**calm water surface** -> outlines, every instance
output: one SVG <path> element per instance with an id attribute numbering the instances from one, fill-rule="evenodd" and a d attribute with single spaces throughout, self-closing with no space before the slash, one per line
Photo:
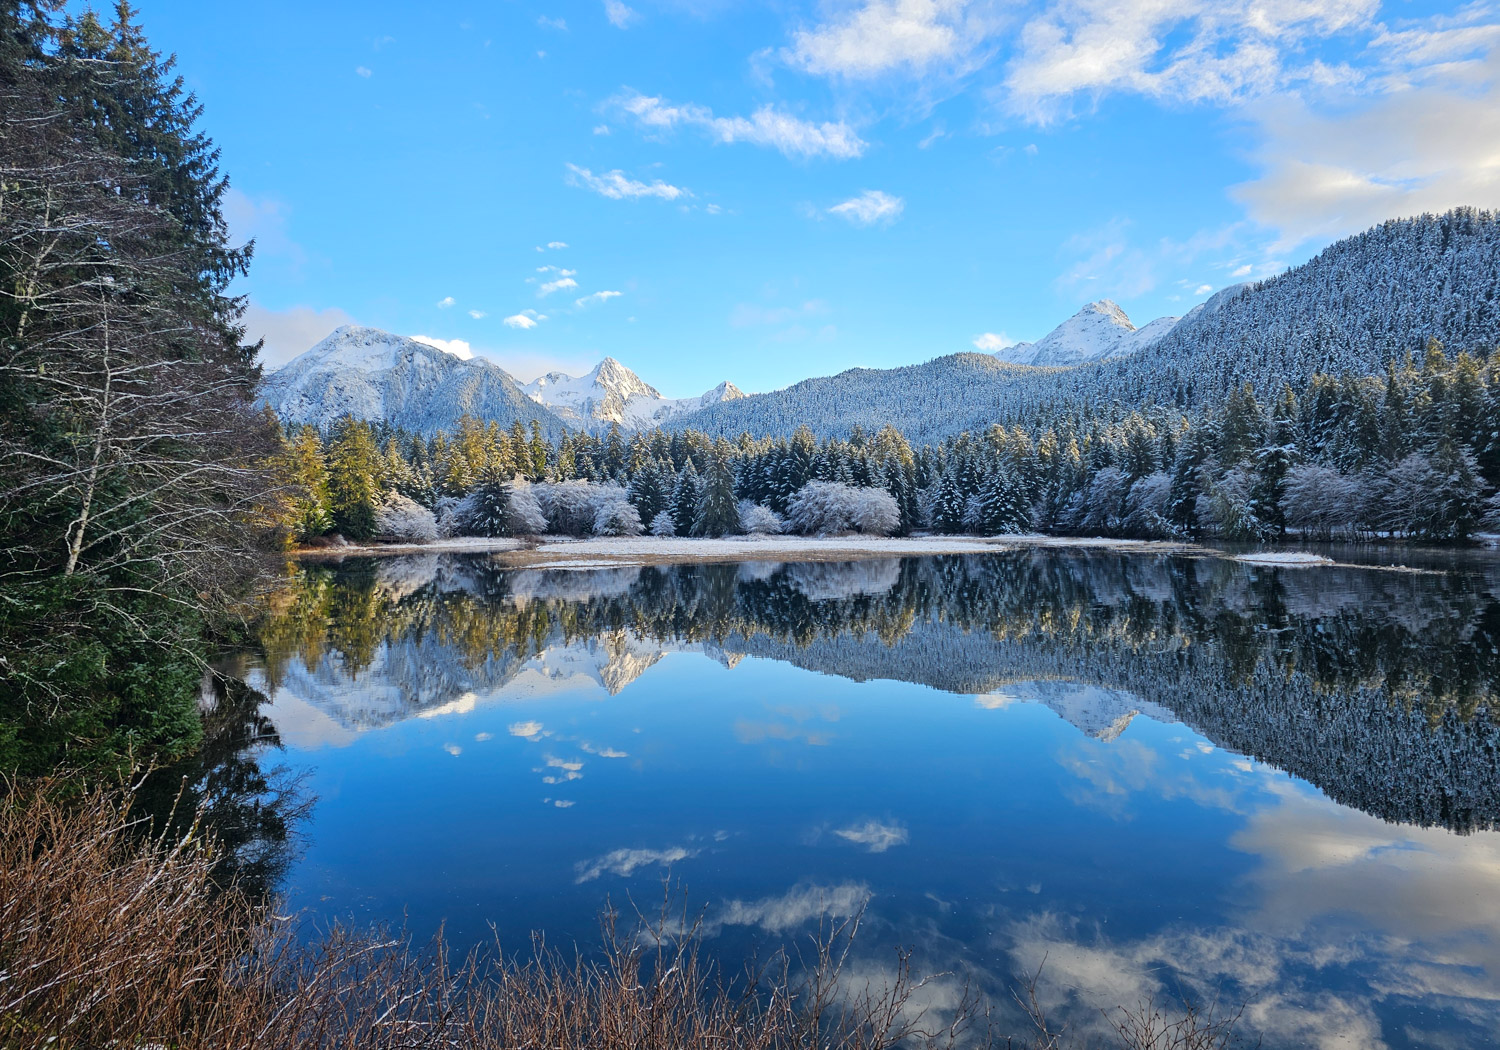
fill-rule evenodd
<path id="1" fill-rule="evenodd" d="M 1476 558 L 1425 574 L 1356 567 L 1273 569 L 1211 559 L 1016 551 L 984 556 L 827 563 L 509 570 L 483 557 L 429 556 L 307 567 L 279 597 L 249 684 L 262 696 L 260 731 L 280 740 L 252 761 L 297 772 L 312 803 L 297 852 L 277 878 L 291 905 L 316 919 L 385 920 L 471 944 L 498 934 L 515 949 L 537 928 L 555 945 L 592 944 L 603 904 L 655 910 L 668 878 L 702 920 L 711 951 L 731 963 L 866 908 L 857 953 L 862 971 L 888 971 L 896 944 L 914 949 L 918 969 L 962 971 L 1001 996 L 1014 975 L 1040 967 L 1042 998 L 1079 1028 L 1101 1024 L 1099 1010 L 1153 995 L 1246 1004 L 1248 1029 L 1271 1047 L 1494 1046 L 1500 1018 L 1500 757 L 1494 698 L 1500 683 L 1500 562 Z M 956 977 L 925 990 L 937 1010 L 957 997 Z"/>

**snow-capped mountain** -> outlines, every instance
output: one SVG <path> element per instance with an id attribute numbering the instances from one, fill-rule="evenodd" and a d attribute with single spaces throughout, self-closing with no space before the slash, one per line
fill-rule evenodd
<path id="1" fill-rule="evenodd" d="M 996 352 L 995 358 L 1009 363 L 1038 366 L 1070 366 L 1128 355 L 1154 343 L 1170 332 L 1180 318 L 1161 317 L 1140 328 L 1136 327 L 1122 309 L 1108 298 L 1087 305 L 1035 343 L 1020 343 Z"/>
<path id="2" fill-rule="evenodd" d="M 666 398 L 629 369 L 612 358 L 607 357 L 587 375 L 574 377 L 558 372 L 546 374 L 521 388 L 526 395 L 575 427 L 590 430 L 617 424 L 629 430 L 654 427 L 682 414 L 722 402 L 745 397 L 740 390 L 727 381 L 698 397 L 675 399 Z"/>
<path id="3" fill-rule="evenodd" d="M 340 327 L 319 343 L 265 378 L 258 396 L 286 422 L 326 428 L 347 414 L 363 420 L 385 420 L 428 436 L 441 429 L 451 433 L 464 415 L 508 426 L 517 421 L 528 424 L 535 418 L 549 437 L 561 437 L 566 424 L 544 406 L 527 397 L 508 373 L 488 361 L 460 358 L 422 342 L 375 329 L 352 325 Z"/>

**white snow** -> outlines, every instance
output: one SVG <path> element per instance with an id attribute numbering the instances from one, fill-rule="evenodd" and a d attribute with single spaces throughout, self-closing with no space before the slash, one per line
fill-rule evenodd
<path id="1" fill-rule="evenodd" d="M 1111 300 L 1102 299 L 1085 306 L 1074 315 L 1035 343 L 1020 343 L 994 353 L 997 359 L 1011 363 L 1040 366 L 1069 366 L 1131 354 L 1161 339 L 1176 325 L 1178 319 L 1173 317 L 1159 318 L 1138 329 L 1120 307 Z"/>
<path id="2" fill-rule="evenodd" d="M 523 541 L 513 538 L 452 537 L 419 544 L 407 543 L 373 544 L 365 545 L 353 544 L 305 549 L 297 552 L 300 556 L 384 554 L 501 552 L 521 549 Z"/>
<path id="3" fill-rule="evenodd" d="M 1324 556 L 1301 551 L 1266 551 L 1235 556 L 1235 560 L 1252 564 L 1295 566 L 1328 565 L 1335 564 L 1333 559 Z"/>
<path id="4" fill-rule="evenodd" d="M 632 371 L 612 358 L 607 357 L 589 373 L 578 378 L 559 372 L 549 373 L 521 387 L 526 395 L 572 424 L 588 428 L 616 423 L 627 429 L 650 428 L 676 416 L 710 405 L 745 396 L 731 383 L 725 382 L 696 398 L 667 399 Z"/>

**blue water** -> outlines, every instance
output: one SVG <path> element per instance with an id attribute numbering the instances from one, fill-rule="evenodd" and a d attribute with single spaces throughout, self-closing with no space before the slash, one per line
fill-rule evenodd
<path id="1" fill-rule="evenodd" d="M 700 921 L 709 950 L 731 964 L 863 911 L 855 955 L 862 972 L 888 972 L 897 944 L 912 948 L 918 971 L 954 971 L 923 989 L 935 1011 L 950 1008 L 965 977 L 1005 1002 L 1014 976 L 1037 972 L 1041 998 L 1083 1033 L 1104 1023 L 1100 1011 L 1154 997 L 1244 1008 L 1241 1030 L 1271 1046 L 1490 1046 L 1500 1025 L 1500 863 L 1495 730 L 1486 705 L 1498 669 L 1487 631 L 1499 618 L 1481 569 L 1422 578 L 1355 569 L 1266 570 L 1220 562 L 1050 554 L 836 566 L 516 571 L 478 559 L 424 559 L 311 570 L 252 679 L 284 746 L 273 760 L 301 773 L 314 804 L 282 892 L 309 921 L 386 921 L 466 947 L 496 936 L 511 951 L 541 930 L 553 946 L 593 945 L 603 906 L 654 916 L 664 897 Z"/>

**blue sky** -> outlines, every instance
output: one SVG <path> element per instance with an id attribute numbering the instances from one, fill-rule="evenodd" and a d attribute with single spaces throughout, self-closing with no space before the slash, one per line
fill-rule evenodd
<path id="1" fill-rule="evenodd" d="M 275 365 L 349 320 L 491 356 L 524 380 L 554 367 L 577 373 L 609 354 L 673 397 L 696 394 L 725 379 L 753 392 L 856 366 L 889 367 L 1042 335 L 1088 300 L 1113 297 L 1137 323 L 1186 310 L 1212 290 L 1305 260 L 1329 241 L 1389 217 L 1465 204 L 1500 207 L 1500 11 L 1491 6 L 1345 0 L 1081 0 L 1035 3 L 936 0 L 734 3 L 723 0 L 234 4 L 141 0 L 141 17 L 154 43 L 177 55 L 233 182 L 227 211 L 237 236 L 257 238 L 249 320 Z"/>

